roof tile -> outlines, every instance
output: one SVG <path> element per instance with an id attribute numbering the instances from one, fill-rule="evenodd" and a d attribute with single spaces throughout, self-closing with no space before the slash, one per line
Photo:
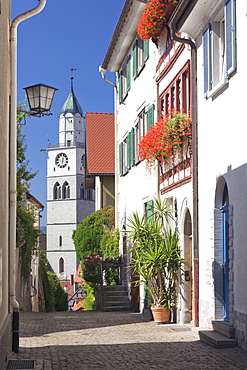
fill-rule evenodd
<path id="1" fill-rule="evenodd" d="M 114 113 L 86 113 L 86 131 L 87 139 L 86 143 L 87 147 L 87 160 L 88 174 L 115 174 L 115 163 L 114 140 Z"/>

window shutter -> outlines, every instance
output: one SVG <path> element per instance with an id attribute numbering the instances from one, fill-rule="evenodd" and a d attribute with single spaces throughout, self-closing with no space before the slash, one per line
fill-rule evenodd
<path id="1" fill-rule="evenodd" d="M 122 176 L 123 176 L 123 143 L 122 141 L 119 145 L 119 175 Z"/>
<path id="2" fill-rule="evenodd" d="M 146 63 L 147 58 L 148 60 L 149 54 L 149 40 L 144 40 L 144 60 Z"/>
<path id="3" fill-rule="evenodd" d="M 128 133 L 127 142 L 127 165 L 128 171 L 131 167 L 131 132 Z"/>
<path id="4" fill-rule="evenodd" d="M 137 76 L 138 70 L 138 41 L 136 40 L 133 47 L 133 51 L 132 55 L 133 61 L 133 77 L 135 78 Z"/>
<path id="5" fill-rule="evenodd" d="M 131 57 L 129 54 L 127 62 L 127 91 L 129 91 L 131 87 Z"/>
<path id="6" fill-rule="evenodd" d="M 209 23 L 208 25 L 205 29 L 202 34 L 203 48 L 203 55 L 204 75 L 204 94 L 205 94 L 212 89 L 212 76 L 211 57 L 211 26 Z"/>
<path id="7" fill-rule="evenodd" d="M 118 76 L 118 91 L 119 103 L 121 103 L 123 98 L 123 93 L 122 78 L 123 78 L 122 75 L 122 70 Z"/>
<path id="8" fill-rule="evenodd" d="M 153 214 L 153 200 L 149 200 L 148 202 L 147 200 L 146 207 L 146 214 L 147 218 L 151 217 Z"/>
<path id="9" fill-rule="evenodd" d="M 151 106 L 150 106 L 147 112 L 147 130 L 151 128 L 150 127 L 154 124 L 154 104 Z"/>
<path id="10" fill-rule="evenodd" d="M 135 139 L 135 131 L 133 127 L 130 133 L 130 138 L 131 142 L 130 153 L 131 162 L 130 164 L 132 167 L 135 163 L 135 145 L 134 147 Z"/>
<path id="11" fill-rule="evenodd" d="M 227 76 L 228 76 L 236 70 L 236 18 L 235 7 L 236 5 L 235 0 L 226 0 L 225 3 L 225 16 L 226 38 L 226 72 Z"/>

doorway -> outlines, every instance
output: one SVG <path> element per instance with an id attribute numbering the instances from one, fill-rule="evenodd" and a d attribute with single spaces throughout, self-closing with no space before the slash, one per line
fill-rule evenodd
<path id="1" fill-rule="evenodd" d="M 216 190 L 216 200 L 215 204 L 216 206 L 214 214 L 214 261 L 213 272 L 214 280 L 215 302 L 215 319 L 222 319 L 229 322 L 229 282 L 230 284 L 229 275 L 229 212 L 230 208 L 229 201 L 228 187 L 225 180 L 222 176 L 218 182 Z"/>
<path id="2" fill-rule="evenodd" d="M 192 256 L 192 225 L 191 214 L 188 208 L 186 211 L 184 222 L 184 252 L 183 250 L 184 267 L 183 265 L 184 272 L 182 275 L 182 297 L 181 318 L 180 322 L 186 324 L 191 323 L 193 315 L 193 279 Z"/>

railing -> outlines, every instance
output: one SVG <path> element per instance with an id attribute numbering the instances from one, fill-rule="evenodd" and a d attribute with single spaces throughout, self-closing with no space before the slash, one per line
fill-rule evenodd
<path id="1" fill-rule="evenodd" d="M 81 142 L 69 142 L 67 143 L 62 143 L 48 144 L 48 148 L 63 148 L 74 147 L 85 148 L 85 144 Z"/>
<path id="2" fill-rule="evenodd" d="M 192 158 L 191 145 L 190 147 L 187 137 L 183 142 L 183 147 L 179 149 L 176 149 L 173 154 L 167 161 L 167 163 L 162 163 L 160 167 L 162 176 L 171 172 L 171 170 L 176 169 L 181 170 L 188 167 L 189 166 L 191 161 L 189 160 Z"/>
<path id="3" fill-rule="evenodd" d="M 191 181 L 192 171 L 192 154 L 191 147 L 188 142 L 188 141 L 183 143 L 183 148 L 177 149 L 174 152 L 172 157 L 165 163 L 160 164 L 160 184 L 161 194 L 164 194 L 174 188 L 181 185 Z"/>

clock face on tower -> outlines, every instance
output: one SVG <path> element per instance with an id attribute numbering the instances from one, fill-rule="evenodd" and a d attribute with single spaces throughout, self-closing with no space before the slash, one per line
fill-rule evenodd
<path id="1" fill-rule="evenodd" d="M 56 157 L 55 162 L 58 167 L 63 168 L 67 166 L 68 162 L 68 158 L 66 154 L 64 153 L 59 153 Z"/>

